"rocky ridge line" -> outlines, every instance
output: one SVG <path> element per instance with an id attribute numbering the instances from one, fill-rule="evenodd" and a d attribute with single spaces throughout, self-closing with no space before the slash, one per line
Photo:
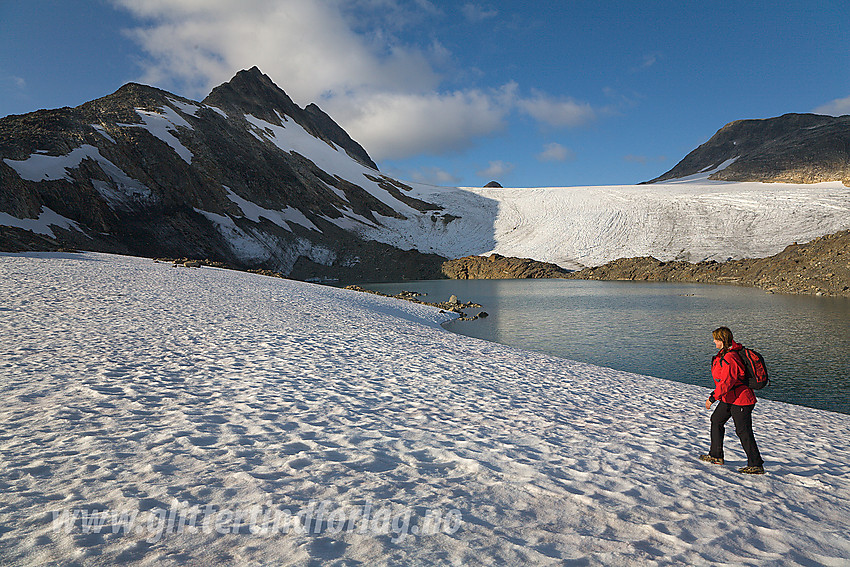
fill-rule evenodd
<path id="1" fill-rule="evenodd" d="M 793 243 L 776 255 L 765 258 L 732 260 L 725 262 L 708 261 L 696 263 L 677 261 L 665 262 L 652 257 L 622 258 L 598 267 L 588 268 L 562 276 L 571 279 L 709 283 L 714 284 L 730 284 L 760 288 L 772 293 L 780 293 L 850 297 L 850 230 L 817 238 L 805 244 Z"/>
<path id="2" fill-rule="evenodd" d="M 492 254 L 488 256 L 468 256 L 444 262 L 441 268 L 443 274 L 450 279 L 515 279 L 538 278 L 556 278 L 563 277 L 570 271 L 552 263 L 542 262 L 527 258 L 506 257 L 498 254 Z"/>
<path id="3" fill-rule="evenodd" d="M 836 117 L 812 114 L 788 114 L 775 118 L 733 121 L 722 128 L 706 142 L 691 152 L 669 171 L 646 183 L 654 183 L 677 179 L 716 169 L 725 163 L 734 160 L 724 168 L 710 175 L 708 179 L 734 182 L 811 183 L 838 181 L 850 187 L 850 115 Z"/>

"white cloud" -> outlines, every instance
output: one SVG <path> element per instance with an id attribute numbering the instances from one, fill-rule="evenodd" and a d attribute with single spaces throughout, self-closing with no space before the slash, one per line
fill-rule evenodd
<path id="1" fill-rule="evenodd" d="M 466 19 L 471 22 L 478 22 L 495 17 L 499 14 L 497 10 L 486 8 L 480 5 L 472 3 L 466 3 L 461 10 Z"/>
<path id="2" fill-rule="evenodd" d="M 630 69 L 631 72 L 634 73 L 647 69 L 655 65 L 657 62 L 663 58 L 663 54 L 659 52 L 652 52 L 644 55 L 640 64 Z"/>
<path id="3" fill-rule="evenodd" d="M 508 163 L 498 160 L 496 161 L 490 161 L 487 168 L 476 172 L 476 175 L 483 178 L 496 178 L 504 176 L 510 173 L 515 168 L 515 164 Z"/>
<path id="4" fill-rule="evenodd" d="M 821 114 L 833 116 L 840 116 L 850 114 L 850 95 L 849 97 L 834 100 L 826 104 L 819 106 L 812 111 L 817 114 Z"/>
<path id="5" fill-rule="evenodd" d="M 584 125 L 596 119 L 597 113 L 590 104 L 576 101 L 571 98 L 557 98 L 538 92 L 534 92 L 532 97 L 517 100 L 517 106 L 524 112 L 540 122 L 555 127 L 576 127 Z"/>
<path id="6" fill-rule="evenodd" d="M 378 161 L 427 153 L 442 153 L 467 147 L 479 138 L 502 130 L 509 114 L 517 109 L 546 124 L 559 127 L 582 125 L 596 118 L 596 112 L 589 104 L 532 91 L 531 98 L 520 98 L 515 82 L 496 90 L 473 89 L 445 90 L 442 86 L 445 80 L 437 68 L 451 65 L 452 54 L 435 39 L 425 46 L 402 41 L 411 28 L 445 15 L 429 0 L 402 2 L 398 0 L 110 0 L 139 19 L 141 25 L 125 32 L 138 42 L 147 55 L 140 80 L 200 100 L 214 87 L 229 80 L 238 70 L 257 66 L 302 106 L 315 101 Z M 464 8 L 468 16 L 493 17 L 494 11 L 469 2 Z"/>
<path id="7" fill-rule="evenodd" d="M 461 180 L 461 178 L 450 172 L 438 167 L 424 167 L 412 171 L 404 172 L 400 177 L 412 180 L 416 182 L 434 185 L 448 185 L 453 186 L 458 184 Z"/>
<path id="8" fill-rule="evenodd" d="M 354 132 L 370 153 L 385 159 L 401 158 L 424 152 L 438 154 L 465 148 L 476 137 L 487 135 L 504 127 L 504 118 L 508 109 L 496 102 L 491 94 L 473 90 L 448 93 L 435 93 L 419 94 L 380 92 L 347 97 L 329 101 L 329 113 L 340 120 L 350 132 Z"/>
<path id="9" fill-rule="evenodd" d="M 149 54 L 143 81 L 182 87 L 190 96 L 203 97 L 213 87 L 228 80 L 239 70 L 257 66 L 276 81 L 295 99 L 304 103 L 316 100 L 323 94 L 341 94 L 366 88 L 391 89 L 404 84 L 408 90 L 432 90 L 439 84 L 440 78 L 430 65 L 426 51 L 401 45 L 376 45 L 366 37 L 354 32 L 336 2 L 324 0 L 113 0 L 117 4 L 150 23 L 128 32 Z"/>
<path id="10" fill-rule="evenodd" d="M 557 162 L 571 161 L 575 159 L 575 154 L 572 150 L 557 143 L 553 142 L 545 145 L 544 150 L 536 157 L 540 161 L 559 161 Z"/>
<path id="11" fill-rule="evenodd" d="M 5 76 L 0 76 L 0 86 L 6 85 L 14 88 L 18 90 L 24 90 L 26 87 L 26 81 L 24 78 L 12 75 L 7 75 Z"/>

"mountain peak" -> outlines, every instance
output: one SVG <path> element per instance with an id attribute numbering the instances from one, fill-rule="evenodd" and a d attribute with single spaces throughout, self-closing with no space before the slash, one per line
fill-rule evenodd
<path id="1" fill-rule="evenodd" d="M 731 122 L 722 128 L 710 139 L 683 158 L 672 170 L 646 183 L 653 183 L 682 178 L 702 173 L 712 180 L 745 182 L 750 181 L 800 183 L 813 183 L 829 181 L 841 181 L 850 187 L 850 116 L 834 117 L 812 114 L 786 114 L 775 118 L 740 120 Z"/>
<path id="2" fill-rule="evenodd" d="M 214 88 L 210 94 L 204 99 L 203 103 L 226 110 L 231 109 L 246 113 L 276 124 L 281 123 L 274 111 L 288 115 L 294 118 L 301 110 L 282 89 L 275 84 L 268 76 L 263 73 L 255 66 L 248 70 L 241 70 L 228 82 Z"/>
<path id="3" fill-rule="evenodd" d="M 227 111 L 233 111 L 237 114 L 249 114 L 273 124 L 281 125 L 280 118 L 276 115 L 288 116 L 314 136 L 341 148 L 353 159 L 369 167 L 378 170 L 377 166 L 362 146 L 352 139 L 333 119 L 314 104 L 310 104 L 304 109 L 300 108 L 288 95 L 257 67 L 253 66 L 249 69 L 240 71 L 228 82 L 217 87 L 204 99 L 203 103 Z"/>
<path id="4" fill-rule="evenodd" d="M 168 98 L 180 98 L 168 92 L 155 87 L 138 83 L 131 82 L 125 84 L 109 95 L 82 104 L 78 108 L 83 111 L 106 112 L 122 110 L 126 119 L 133 113 L 135 108 L 155 108 L 163 105 Z"/>

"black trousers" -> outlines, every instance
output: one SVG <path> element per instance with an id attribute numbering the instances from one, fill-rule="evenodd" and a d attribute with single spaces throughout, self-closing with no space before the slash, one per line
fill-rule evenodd
<path id="1" fill-rule="evenodd" d="M 719 401 L 711 417 L 711 445 L 709 453 L 712 457 L 723 458 L 723 442 L 725 431 L 725 425 L 731 416 L 734 422 L 736 433 L 740 440 L 747 457 L 748 466 L 763 466 L 763 461 L 761 457 L 754 437 L 752 425 L 752 413 L 755 405 L 739 406 Z"/>

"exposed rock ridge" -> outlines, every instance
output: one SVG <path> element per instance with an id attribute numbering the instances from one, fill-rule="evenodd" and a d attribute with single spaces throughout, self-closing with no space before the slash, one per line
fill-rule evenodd
<path id="1" fill-rule="evenodd" d="M 557 278 L 564 277 L 569 271 L 555 264 L 542 262 L 527 258 L 506 257 L 498 254 L 492 254 L 488 256 L 469 256 L 448 261 L 442 264 L 442 274 L 451 279 L 514 279 L 537 278 Z"/>
<path id="2" fill-rule="evenodd" d="M 312 135 L 339 146 L 353 159 L 377 171 L 378 167 L 361 145 L 355 141 L 329 116 L 313 103 L 302 109 L 266 75 L 255 66 L 248 70 L 239 71 L 230 81 L 215 88 L 202 102 L 226 111 L 233 110 L 243 112 L 277 125 L 282 125 L 274 111 L 278 110 L 282 114 L 290 117 Z"/>
<path id="3" fill-rule="evenodd" d="M 771 292 L 850 297 L 850 231 L 842 231 L 834 234 L 821 237 L 804 244 L 791 244 L 781 252 L 771 257 L 755 259 L 745 259 L 723 262 L 707 261 L 694 264 L 682 261 L 663 262 L 652 257 L 622 258 L 599 267 L 587 268 L 563 277 L 578 279 L 710 283 L 715 284 L 731 284 L 761 288 Z"/>
<path id="4" fill-rule="evenodd" d="M 729 160 L 735 160 L 726 167 L 712 174 L 707 178 L 714 180 L 745 182 L 750 181 L 796 183 L 814 183 L 838 180 L 850 187 L 850 115 L 835 117 L 812 114 L 787 114 L 776 118 L 734 121 L 721 128 L 713 137 L 690 153 L 668 172 L 648 182 L 653 183 L 681 178 L 716 169 Z"/>

